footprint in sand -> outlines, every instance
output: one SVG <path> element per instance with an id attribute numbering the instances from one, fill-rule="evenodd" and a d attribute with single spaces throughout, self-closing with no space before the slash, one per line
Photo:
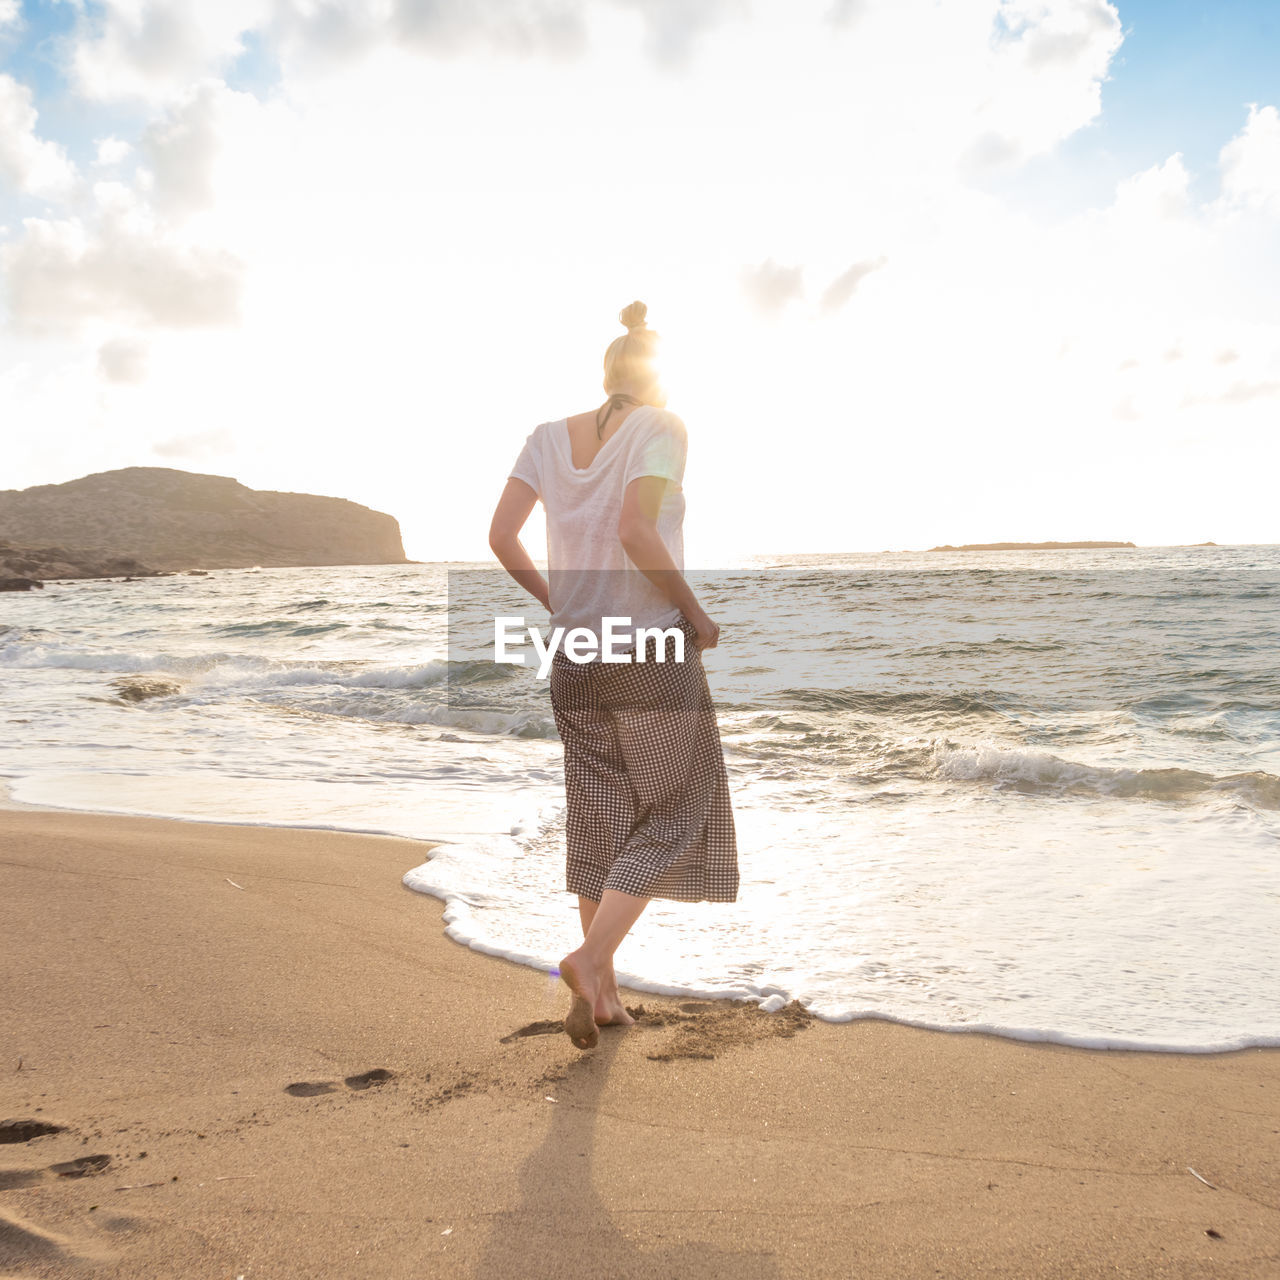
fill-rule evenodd
<path id="1" fill-rule="evenodd" d="M 539 1020 L 527 1024 L 499 1039 L 499 1043 L 508 1044 L 527 1037 L 561 1035 L 565 1032 L 564 1020 Z M 645 1010 L 643 1006 L 630 1007 L 626 1006 L 627 1012 L 638 1022 L 645 1017 Z"/>
<path id="2" fill-rule="evenodd" d="M 111 1162 L 111 1156 L 106 1154 L 96 1154 L 50 1165 L 42 1169 L 0 1169 L 0 1191 L 24 1188 L 37 1184 L 50 1172 L 62 1177 L 83 1177 L 100 1172 L 108 1168 Z"/>
<path id="3" fill-rule="evenodd" d="M 346 1077 L 343 1082 L 350 1089 L 359 1091 L 383 1084 L 394 1078 L 395 1073 L 386 1068 L 375 1068 L 360 1074 Z"/>
<path id="4" fill-rule="evenodd" d="M 790 1037 L 812 1024 L 813 1016 L 796 1001 L 775 1013 L 765 1013 L 752 1001 L 734 1002 L 692 1000 L 673 1006 L 628 1006 L 627 1011 L 634 1020 L 636 1030 L 648 1034 L 668 1030 L 667 1043 L 657 1051 L 646 1054 L 650 1060 L 667 1062 L 679 1059 L 713 1059 L 723 1052 L 778 1037 Z M 508 1044 L 527 1037 L 563 1034 L 563 1021 L 542 1020 L 530 1023 L 501 1038 L 499 1043 Z"/>
<path id="5" fill-rule="evenodd" d="M 82 1177 L 100 1172 L 106 1169 L 111 1164 L 111 1156 L 107 1154 L 95 1154 L 49 1165 L 49 1169 L 56 1174 L 63 1177 Z"/>
<path id="6" fill-rule="evenodd" d="M 0 1144 L 9 1144 L 24 1143 L 39 1137 L 62 1132 L 67 1128 L 61 1125 L 33 1119 L 10 1119 L 0 1122 Z"/>
<path id="7" fill-rule="evenodd" d="M 284 1093 L 294 1097 L 311 1097 L 333 1092 L 337 1086 L 329 1082 L 296 1082 L 285 1086 Z"/>
<path id="8" fill-rule="evenodd" d="M 687 1001 L 674 1008 L 659 1006 L 649 1010 L 643 1006 L 628 1011 L 649 1030 L 669 1029 L 671 1033 L 661 1050 L 646 1055 L 650 1060 L 667 1062 L 679 1059 L 715 1059 L 720 1053 L 778 1037 L 789 1038 L 811 1025 L 814 1017 L 801 1005 L 794 1001 L 777 1012 L 766 1013 L 753 1002 Z"/>
<path id="9" fill-rule="evenodd" d="M 75 1265 L 108 1261 L 113 1255 L 96 1239 L 54 1232 L 4 1209 L 0 1213 L 0 1265 L 9 1276 L 11 1267 L 21 1268 L 24 1274 L 29 1266 L 43 1267 L 49 1263 Z M 13 1190 L 35 1185 L 51 1173 L 66 1177 L 81 1177 L 102 1171 L 111 1164 L 111 1155 L 97 1154 L 51 1165 L 43 1169 L 0 1169 L 0 1190 Z M 0 1123 L 0 1143 L 17 1144 L 66 1131 L 66 1126 L 34 1119 L 10 1119 Z"/>
<path id="10" fill-rule="evenodd" d="M 346 1077 L 343 1082 L 349 1090 L 362 1091 L 374 1086 L 382 1085 L 395 1078 L 395 1072 L 385 1068 L 375 1068 L 362 1073 Z M 336 1083 L 328 1081 L 295 1082 L 286 1086 L 284 1092 L 295 1097 L 312 1097 L 337 1091 Z"/>
<path id="11" fill-rule="evenodd" d="M 532 1022 L 501 1038 L 499 1043 L 506 1044 L 526 1037 L 564 1034 L 564 1024 L 562 1020 L 542 1020 Z"/>

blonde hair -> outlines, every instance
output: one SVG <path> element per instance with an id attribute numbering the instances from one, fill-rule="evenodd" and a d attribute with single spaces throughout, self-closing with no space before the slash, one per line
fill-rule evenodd
<path id="1" fill-rule="evenodd" d="M 604 390 L 611 396 L 620 392 L 630 392 L 643 398 L 661 398 L 657 365 L 658 334 L 646 325 L 647 308 L 645 303 L 634 300 L 619 313 L 619 320 L 627 329 L 627 333 L 616 338 L 609 346 L 604 357 Z"/>

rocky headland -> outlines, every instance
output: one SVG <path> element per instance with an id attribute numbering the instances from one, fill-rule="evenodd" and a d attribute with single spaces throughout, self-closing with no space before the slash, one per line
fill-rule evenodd
<path id="1" fill-rule="evenodd" d="M 69 549 L 59 546 L 18 546 L 0 539 L 0 591 L 28 590 L 42 587 L 45 580 L 89 578 L 154 576 L 157 571 L 133 558 L 107 555 L 82 549 Z"/>
<path id="2" fill-rule="evenodd" d="M 0 578 L 40 579 L 121 576 L 226 568 L 385 564 L 406 563 L 398 522 L 391 516 L 341 498 L 250 489 L 231 478 L 153 467 L 133 467 L 91 475 L 61 484 L 0 492 Z"/>

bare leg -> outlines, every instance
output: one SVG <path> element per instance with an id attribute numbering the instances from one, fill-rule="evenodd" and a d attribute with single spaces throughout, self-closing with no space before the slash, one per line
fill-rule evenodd
<path id="1" fill-rule="evenodd" d="M 579 1048 L 590 1048 L 599 1040 L 595 1020 L 595 1008 L 607 990 L 606 985 L 612 974 L 612 958 L 618 947 L 647 905 L 650 900 L 606 889 L 592 916 L 582 946 L 562 959 L 559 966 L 561 977 L 573 994 L 573 1002 L 565 1023 L 565 1030 Z"/>
<path id="2" fill-rule="evenodd" d="M 635 1020 L 627 1012 L 618 993 L 616 976 L 614 972 L 612 955 L 607 962 L 607 968 L 604 974 L 599 998 L 595 1002 L 593 1012 L 597 1026 L 610 1025 L 633 1025 Z M 578 903 L 584 938 L 587 936 L 599 904 L 591 899 L 579 895 Z"/>

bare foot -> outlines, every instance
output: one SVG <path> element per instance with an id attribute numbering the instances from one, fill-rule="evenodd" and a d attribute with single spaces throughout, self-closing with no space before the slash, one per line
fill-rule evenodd
<path id="1" fill-rule="evenodd" d="M 593 1013 L 597 1026 L 616 1025 L 621 1026 L 634 1025 L 635 1020 L 625 1009 L 615 988 L 612 992 L 606 992 L 595 1002 Z"/>
<path id="2" fill-rule="evenodd" d="M 559 967 L 561 980 L 569 987 L 573 997 L 570 1010 L 564 1021 L 565 1030 L 576 1047 L 583 1049 L 593 1048 L 598 1042 L 599 1035 L 593 1011 L 594 1004 L 599 994 L 597 977 L 591 968 L 577 957 L 579 953 L 575 952 L 561 959 Z"/>

